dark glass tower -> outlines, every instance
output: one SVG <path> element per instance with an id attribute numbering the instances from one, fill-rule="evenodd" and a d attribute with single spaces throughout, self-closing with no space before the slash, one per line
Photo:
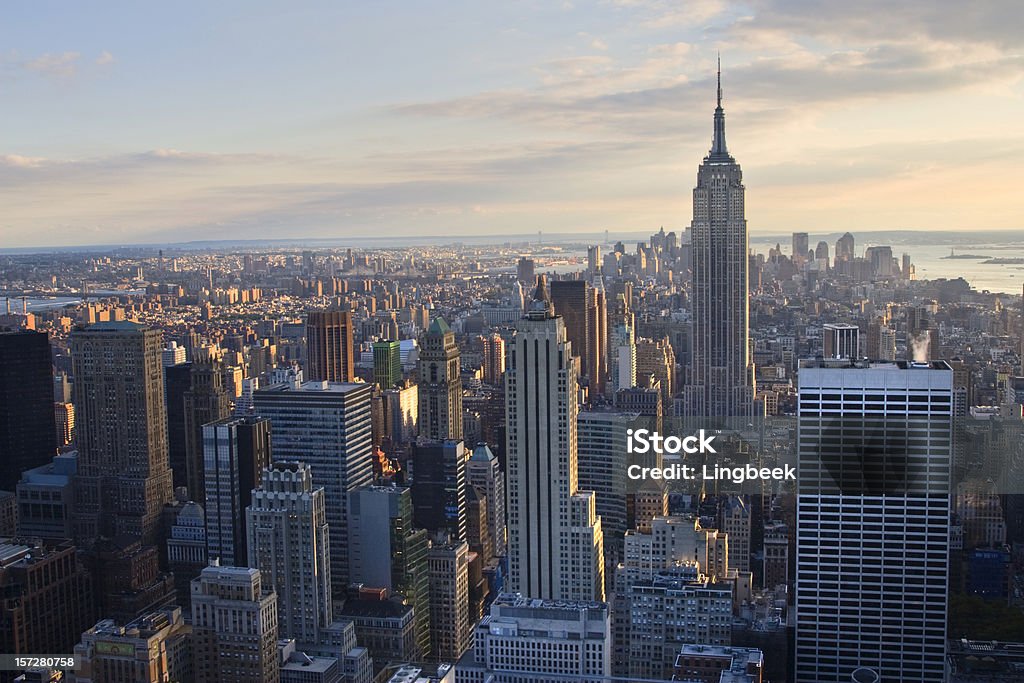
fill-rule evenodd
<path id="1" fill-rule="evenodd" d="M 22 471 L 47 464 L 56 453 L 56 432 L 53 402 L 53 378 L 50 348 L 47 334 L 33 331 L 0 332 L 0 490 L 14 491 Z"/>

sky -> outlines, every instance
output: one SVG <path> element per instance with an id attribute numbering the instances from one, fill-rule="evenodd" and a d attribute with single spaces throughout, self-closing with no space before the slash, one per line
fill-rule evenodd
<path id="1" fill-rule="evenodd" d="M 74 3 L 41 1 L 6 4 L 0 19 L 0 247 L 178 242 L 195 240 L 550 233 L 682 229 L 689 224 L 696 169 L 711 144 L 717 54 L 721 54 L 728 146 L 744 170 L 750 234 L 908 229 L 926 231 L 1024 228 L 1024 19 L 1017 1 L 879 0 L 692 0 L 418 1 Z"/>

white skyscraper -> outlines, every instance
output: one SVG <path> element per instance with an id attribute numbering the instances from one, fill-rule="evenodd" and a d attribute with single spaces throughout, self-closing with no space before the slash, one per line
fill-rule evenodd
<path id="1" fill-rule="evenodd" d="M 572 600 L 604 600 L 603 537 L 593 492 L 578 491 L 577 470 L 577 367 L 562 318 L 553 310 L 542 276 L 527 316 L 518 322 L 509 350 L 506 385 L 510 589 L 533 598 Z"/>
<path id="2" fill-rule="evenodd" d="M 858 666 L 873 669 L 885 681 L 943 682 L 948 586 L 951 445 L 953 406 L 953 372 L 946 362 L 912 363 L 902 361 L 890 363 L 806 361 L 799 371 L 799 409 L 796 600 L 796 680 L 846 683 Z"/>
<path id="3" fill-rule="evenodd" d="M 252 503 L 246 511 L 248 534 L 248 566 L 259 569 L 265 582 L 278 593 L 278 631 L 282 638 L 291 638 L 304 643 L 317 642 L 322 629 L 332 622 L 332 613 L 328 537 L 323 488 L 313 488 L 310 468 L 302 463 L 278 462 L 263 471 L 261 487 L 252 492 Z"/>
<path id="4" fill-rule="evenodd" d="M 718 102 L 714 115 L 714 134 L 711 149 L 699 167 L 696 187 L 693 191 L 692 250 L 692 269 L 693 359 L 690 380 L 685 392 L 688 414 L 728 417 L 746 417 L 752 413 L 754 384 L 749 348 L 748 256 L 748 236 L 745 215 L 745 193 L 740 166 L 727 150 L 721 84 L 719 71 Z"/>

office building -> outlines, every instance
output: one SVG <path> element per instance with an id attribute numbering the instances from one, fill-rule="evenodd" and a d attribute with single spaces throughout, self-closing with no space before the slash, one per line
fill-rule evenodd
<path id="1" fill-rule="evenodd" d="M 302 463 L 278 461 L 263 471 L 260 489 L 253 490 L 251 503 L 246 510 L 248 532 L 248 566 L 259 569 L 264 583 L 277 592 L 278 633 L 281 638 L 292 638 L 304 643 L 318 641 L 321 630 L 332 622 L 332 608 L 327 525 L 323 488 L 314 488 L 309 466 Z"/>
<path id="2" fill-rule="evenodd" d="M 627 497 L 628 493 L 627 469 L 632 460 L 628 453 L 628 431 L 636 427 L 640 416 L 636 414 L 607 411 L 580 411 L 578 415 L 578 483 L 580 488 L 594 491 L 596 495 L 596 512 L 601 520 L 606 565 L 613 568 L 622 557 L 623 541 L 628 525 Z"/>
<path id="3" fill-rule="evenodd" d="M 534 260 L 525 256 L 521 256 L 517 263 L 517 280 L 521 285 L 526 287 L 533 286 L 536 281 L 535 264 Z"/>
<path id="4" fill-rule="evenodd" d="M 379 589 L 386 589 L 388 594 L 399 595 L 414 611 L 414 643 L 417 656 L 425 656 L 430 647 L 429 570 L 427 559 L 429 543 L 427 530 L 414 527 L 412 495 L 408 487 L 367 486 L 352 493 L 352 530 L 351 535 L 352 583 Z"/>
<path id="5" fill-rule="evenodd" d="M 836 323 L 828 323 L 823 326 L 823 357 L 831 359 L 857 359 L 861 357 L 859 347 L 860 329 L 855 325 Z"/>
<path id="6" fill-rule="evenodd" d="M 311 655 L 298 649 L 296 641 L 292 639 L 282 639 L 279 644 L 280 683 L 339 683 L 343 681 L 340 660 L 335 657 L 323 657 Z"/>
<path id="7" fill-rule="evenodd" d="M 599 290 L 584 280 L 557 280 L 550 283 L 550 298 L 555 314 L 563 319 L 567 338 L 575 355 L 580 359 L 580 373 L 594 392 L 601 392 L 607 367 L 605 349 L 607 338 L 607 323 L 603 289 Z"/>
<path id="8" fill-rule="evenodd" d="M 438 661 L 455 663 L 471 645 L 472 627 L 475 619 L 471 623 L 469 609 L 469 548 L 465 541 L 453 543 L 439 543 L 430 548 L 428 555 L 430 593 L 429 597 L 431 633 L 431 655 Z"/>
<path id="9" fill-rule="evenodd" d="M 382 597 L 378 594 L 374 596 L 362 596 L 346 600 L 340 616 L 353 623 L 358 642 L 368 650 L 370 656 L 378 667 L 389 662 L 400 662 L 421 661 L 426 658 L 429 647 L 425 650 L 420 647 L 418 640 L 419 636 L 413 606 L 408 604 L 399 597 Z M 430 636 L 428 632 L 426 636 L 429 644 Z"/>
<path id="10" fill-rule="evenodd" d="M 23 472 L 15 490 L 18 507 L 18 535 L 25 538 L 60 539 L 72 538 L 74 534 L 74 490 L 73 481 L 77 471 L 78 455 L 74 452 L 56 456 L 48 464 Z"/>
<path id="11" fill-rule="evenodd" d="M 612 392 L 635 387 L 637 382 L 637 352 L 634 326 L 629 322 L 622 320 L 613 323 L 610 319 L 609 324 L 609 364 L 608 385 Z"/>
<path id="12" fill-rule="evenodd" d="M 402 370 L 400 348 L 400 342 L 396 340 L 383 340 L 372 343 L 373 358 L 374 382 L 384 390 L 392 388 L 402 382 Z"/>
<path id="13" fill-rule="evenodd" d="M 74 379 L 74 401 L 80 424 L 78 432 L 78 470 L 75 478 L 76 536 L 81 546 L 89 545 L 100 536 L 128 536 L 149 544 L 162 544 L 161 514 L 163 506 L 172 499 L 172 479 L 168 461 L 166 425 L 161 362 L 161 332 L 130 322 L 103 322 L 72 333 L 70 341 Z"/>
<path id="14" fill-rule="evenodd" d="M 763 541 L 763 555 L 764 559 L 763 574 L 763 587 L 767 590 L 771 590 L 781 585 L 789 585 L 789 550 L 790 540 L 789 531 L 783 522 L 773 522 L 764 526 Z"/>
<path id="15" fill-rule="evenodd" d="M 0 536 L 5 537 L 12 537 L 18 535 L 18 503 L 16 493 L 12 491 L 0 491 Z"/>
<path id="16" fill-rule="evenodd" d="M 192 616 L 195 682 L 200 683 L 279 683 L 279 667 L 277 647 L 278 634 L 276 595 L 271 587 L 263 585 L 259 570 L 252 568 L 220 567 L 213 561 L 192 584 Z"/>
<path id="17" fill-rule="evenodd" d="M 500 385 L 505 371 L 506 359 L 505 339 L 500 335 L 495 333 L 483 338 L 483 381 L 488 384 L 495 385 Z"/>
<path id="18" fill-rule="evenodd" d="M 455 683 L 559 683 L 570 680 L 587 681 L 604 681 L 609 677 L 612 645 L 608 606 L 602 602 L 530 599 L 519 594 L 503 593 L 492 603 L 490 613 L 475 627 L 473 648 L 460 659 L 455 668 Z"/>
<path id="19" fill-rule="evenodd" d="M 462 392 L 460 352 L 455 342 L 455 336 L 446 322 L 441 318 L 435 318 L 422 338 L 418 364 L 419 386 L 419 437 L 433 441 L 458 440 L 462 438 Z"/>
<path id="20" fill-rule="evenodd" d="M 565 326 L 548 299 L 544 278 L 539 278 L 538 287 L 526 318 L 518 321 L 511 345 L 506 380 L 508 495 L 509 587 L 533 598 L 557 600 L 604 600 L 603 534 L 593 492 L 578 490 L 577 393 L 577 365 L 573 360 L 573 346 L 567 339 Z"/>
<path id="21" fill-rule="evenodd" d="M 56 434 L 56 444 L 58 449 L 64 449 L 73 443 L 75 435 L 75 416 L 74 405 L 71 403 L 53 403 Z"/>
<path id="22" fill-rule="evenodd" d="M 722 102 L 721 74 L 719 69 L 717 106 L 714 113 L 714 133 L 711 149 L 699 167 L 696 187 L 693 191 L 693 219 L 690 229 L 692 248 L 692 366 L 689 385 L 700 388 L 688 392 L 688 414 L 726 417 L 744 417 L 752 415 L 754 390 L 753 368 L 749 353 L 748 255 L 749 250 L 742 171 L 727 149 L 725 134 L 725 118 Z"/>
<path id="23" fill-rule="evenodd" d="M 111 539 L 100 539 L 80 556 L 93 578 L 95 602 L 98 614 L 122 624 L 127 623 L 147 613 L 175 604 L 177 600 L 173 575 L 162 569 L 161 560 L 162 549 L 152 545 L 145 545 L 129 536 L 122 536 Z"/>
<path id="24" fill-rule="evenodd" d="M 467 540 L 471 552 L 477 553 L 485 563 L 495 557 L 494 546 L 490 533 L 489 516 L 486 493 L 481 489 L 468 484 L 467 489 Z"/>
<path id="25" fill-rule="evenodd" d="M 95 622 L 92 599 L 92 583 L 87 571 L 78 559 L 75 546 L 66 541 L 54 544 L 27 545 L 7 538 L 0 540 L 0 593 L 5 597 L 0 603 L 0 653 L 28 655 L 70 653 L 85 629 Z"/>
<path id="26" fill-rule="evenodd" d="M 764 653 L 756 648 L 718 646 L 706 644 L 688 643 L 679 648 L 673 669 L 671 680 L 695 683 L 761 683 L 763 679 L 764 663 Z"/>
<path id="27" fill-rule="evenodd" d="M 167 346 L 162 350 L 161 359 L 162 364 L 165 368 L 186 363 L 187 361 L 186 348 L 175 341 L 170 341 Z"/>
<path id="28" fill-rule="evenodd" d="M 181 607 L 172 607 L 147 614 L 124 625 L 118 625 L 114 620 L 104 619 L 83 633 L 73 651 L 78 659 L 74 674 L 75 683 L 164 683 L 168 681 L 189 681 L 194 679 L 191 627 L 184 622 Z"/>
<path id="29" fill-rule="evenodd" d="M 720 508 L 720 515 L 719 528 L 728 537 L 728 552 L 729 566 L 743 572 L 750 572 L 752 510 L 746 497 L 737 495 L 729 495 L 722 504 Z"/>
<path id="30" fill-rule="evenodd" d="M 809 248 L 809 237 L 807 232 L 794 232 L 792 235 L 792 260 L 795 266 L 803 265 L 807 260 Z"/>
<path id="31" fill-rule="evenodd" d="M 442 442 L 421 441 L 413 446 L 412 469 L 412 492 L 415 525 L 433 534 L 443 532 L 460 541 L 466 539 L 466 478 L 465 473 L 467 456 L 462 440 L 449 440 Z"/>
<path id="32" fill-rule="evenodd" d="M 188 502 L 181 506 L 168 535 L 167 546 L 168 567 L 174 577 L 177 604 L 187 609 L 190 605 L 191 591 L 191 581 L 197 577 L 208 563 L 206 522 L 203 509 L 200 505 L 194 502 Z"/>
<path id="33" fill-rule="evenodd" d="M 371 384 L 312 382 L 275 385 L 255 392 L 254 399 L 257 414 L 270 420 L 272 428 L 271 441 L 274 461 L 300 461 L 310 465 L 314 487 L 324 487 L 331 563 L 332 591 L 336 597 L 344 596 L 349 582 L 349 496 L 351 492 L 372 482 L 373 475 L 371 429 Z"/>
<path id="34" fill-rule="evenodd" d="M 506 508 L 506 490 L 505 477 L 497 458 L 486 444 L 482 443 L 476 446 L 466 465 L 466 478 L 467 486 L 474 487 L 483 493 L 486 502 L 488 534 L 492 542 L 495 556 L 502 557 L 507 553 Z M 485 563 L 490 558 L 484 558 Z"/>
<path id="35" fill-rule="evenodd" d="M 263 471 L 271 462 L 271 427 L 269 419 L 254 417 L 229 417 L 203 426 L 205 513 L 206 520 L 208 556 L 219 560 L 220 566 L 247 566 L 248 557 L 246 508 L 250 505 L 252 491 L 259 486 Z"/>
<path id="36" fill-rule="evenodd" d="M 184 395 L 185 446 L 187 485 L 191 499 L 198 502 L 205 501 L 205 480 L 204 425 L 230 417 L 231 397 L 224 383 L 224 366 L 221 349 L 205 346 L 193 350 L 193 361 L 190 373 L 190 387 Z"/>
<path id="37" fill-rule="evenodd" d="M 627 675 L 632 678 L 665 680 L 671 678 L 681 643 L 699 643 L 707 645 L 730 645 L 731 639 L 733 594 L 731 586 L 725 583 L 715 583 L 694 564 L 681 564 L 656 571 L 651 579 L 630 583 L 622 588 L 626 622 L 623 646 L 628 663 Z"/>
<path id="38" fill-rule="evenodd" d="M 352 314 L 347 311 L 333 310 L 309 311 L 307 318 L 306 329 L 307 363 L 304 369 L 304 380 L 311 381 L 348 382 L 355 380 L 355 374 Z"/>
<path id="39" fill-rule="evenodd" d="M 13 491 L 23 471 L 48 464 L 56 451 L 54 441 L 56 433 L 53 402 L 53 374 L 50 346 L 47 333 L 28 331 L 4 331 L 0 327 L 0 490 Z"/>
<path id="40" fill-rule="evenodd" d="M 393 447 L 397 449 L 405 448 L 415 440 L 418 432 L 419 408 L 419 386 L 408 382 L 405 386 L 387 389 L 382 392 L 382 400 L 384 424 L 384 434 L 390 441 Z"/>
<path id="41" fill-rule="evenodd" d="M 185 395 L 191 388 L 191 362 L 163 367 L 169 462 L 172 472 L 174 489 L 188 485 L 187 473 L 185 399 Z"/>
<path id="42" fill-rule="evenodd" d="M 953 373 L 947 363 L 837 363 L 806 361 L 799 371 L 799 408 L 796 597 L 796 680 L 847 681 L 858 667 L 872 668 L 884 680 L 943 681 L 947 615 L 950 515 L 950 479 L 953 395 Z"/>
<path id="43" fill-rule="evenodd" d="M 635 346 L 637 383 L 641 386 L 647 387 L 651 386 L 649 378 L 653 377 L 661 391 L 662 406 L 671 406 L 674 393 L 675 358 L 673 350 L 667 337 L 656 340 L 641 338 L 637 340 Z"/>

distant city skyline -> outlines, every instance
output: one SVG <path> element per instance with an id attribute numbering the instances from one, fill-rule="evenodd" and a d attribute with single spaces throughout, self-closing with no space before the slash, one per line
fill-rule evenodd
<path id="1" fill-rule="evenodd" d="M 0 88 L 8 104 L 0 153 L 0 241 L 6 247 L 177 242 L 204 239 L 339 238 L 386 234 L 454 237 L 501 233 L 681 230 L 690 221 L 693 160 L 706 152 L 712 133 L 706 114 L 715 99 L 715 58 L 721 51 L 733 150 L 744 159 L 751 235 L 891 229 L 954 230 L 1022 228 L 1019 158 L 1024 146 L 1018 123 L 1024 110 L 1024 37 L 1013 27 L 1014 4 L 996 1 L 963 14 L 929 3 L 817 3 L 812 11 L 801 2 L 704 0 L 684 5 L 660 0 L 555 3 L 407 5 L 312 2 L 297 8 L 233 2 L 152 7 L 71 7 L 37 3 L 8 9 L 0 35 Z"/>

